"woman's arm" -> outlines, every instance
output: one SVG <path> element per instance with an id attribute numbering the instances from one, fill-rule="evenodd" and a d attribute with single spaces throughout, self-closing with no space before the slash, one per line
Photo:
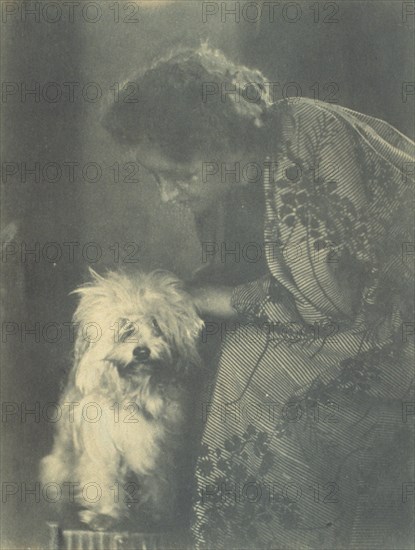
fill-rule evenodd
<path id="1" fill-rule="evenodd" d="M 187 291 L 193 299 L 196 308 L 202 317 L 216 317 L 225 319 L 229 319 L 236 316 L 237 312 L 231 304 L 232 295 L 235 287 L 216 285 L 211 285 L 207 284 L 201 285 L 194 285 L 192 284 L 188 286 Z"/>
<path id="2" fill-rule="evenodd" d="M 254 281 L 235 286 L 189 283 L 187 290 L 193 299 L 195 306 L 202 317 L 216 317 L 226 319 L 230 319 L 234 317 L 249 317 L 253 319 L 259 318 L 263 319 L 264 315 L 264 307 L 269 298 L 270 287 L 273 280 L 272 275 L 268 274 Z"/>

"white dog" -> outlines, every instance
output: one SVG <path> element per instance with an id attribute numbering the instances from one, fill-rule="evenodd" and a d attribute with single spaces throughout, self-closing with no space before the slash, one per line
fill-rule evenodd
<path id="1" fill-rule="evenodd" d="M 132 277 L 112 272 L 103 277 L 92 271 L 93 281 L 75 291 L 81 298 L 73 319 L 78 326 L 74 363 L 61 402 L 64 417 L 58 424 L 52 453 L 41 461 L 41 477 L 43 482 L 72 487 L 72 497 L 81 509 L 79 513 L 80 520 L 94 530 L 105 530 L 131 514 L 131 507 L 136 506 L 139 516 L 168 525 L 173 516 L 180 493 L 180 455 L 184 450 L 191 411 L 192 382 L 201 364 L 196 343 L 203 326 L 190 297 L 184 290 L 180 281 L 167 271 L 157 271 Z"/>

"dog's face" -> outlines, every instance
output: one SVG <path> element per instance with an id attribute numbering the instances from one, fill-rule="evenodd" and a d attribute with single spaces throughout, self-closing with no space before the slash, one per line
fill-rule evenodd
<path id="1" fill-rule="evenodd" d="M 103 278 L 91 270 L 94 281 L 74 291 L 82 297 L 73 318 L 79 327 L 75 353 L 76 384 L 82 391 L 86 391 L 103 383 L 103 376 L 112 385 L 118 377 L 122 379 L 128 378 L 132 379 L 138 375 L 165 372 L 166 375 L 186 374 L 188 370 L 197 366 L 200 360 L 197 350 L 197 340 L 203 325 L 188 294 L 183 290 L 180 281 L 168 272 L 158 271 L 127 276 L 121 273 L 109 273 Z"/>
<path id="2" fill-rule="evenodd" d="M 160 365 L 167 365 L 173 363 L 174 348 L 171 341 L 168 341 L 161 329 L 158 321 L 155 316 L 142 312 L 140 316 L 133 312 L 127 317 L 118 318 L 115 324 L 114 337 L 116 345 L 112 346 L 105 358 L 112 363 L 118 368 L 120 375 L 127 376 L 130 372 L 134 372 L 138 369 L 151 369 L 154 364 Z"/>

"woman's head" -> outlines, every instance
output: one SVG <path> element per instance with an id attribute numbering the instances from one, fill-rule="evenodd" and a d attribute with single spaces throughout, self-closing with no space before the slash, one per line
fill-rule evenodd
<path id="1" fill-rule="evenodd" d="M 232 63 L 221 52 L 203 45 L 198 48 L 176 50 L 167 57 L 159 59 L 148 68 L 139 73 L 129 80 L 138 84 L 137 102 L 131 87 L 126 86 L 120 94 L 119 101 L 111 105 L 104 118 L 104 124 L 116 140 L 138 146 L 144 142 L 152 143 L 169 159 L 179 162 L 187 162 L 207 149 L 212 154 L 221 152 L 225 149 L 236 153 L 246 142 L 246 133 L 262 125 L 262 118 L 269 103 L 269 98 L 266 79 L 259 71 Z"/>
<path id="2" fill-rule="evenodd" d="M 244 158 L 248 152 L 253 150 L 256 140 L 255 135 L 264 124 L 266 111 L 270 103 L 267 82 L 262 72 L 232 63 L 220 51 L 211 49 L 205 44 L 196 49 L 179 49 L 158 61 L 129 80 L 138 84 L 138 101 L 132 101 L 131 87 L 126 86 L 120 94 L 119 101 L 112 104 L 106 113 L 103 122 L 106 128 L 116 140 L 136 148 L 138 161 L 155 173 L 163 167 L 169 184 L 182 183 L 181 193 L 184 187 L 212 195 L 215 186 L 212 177 L 211 190 L 196 183 L 200 181 L 203 163 L 214 161 L 219 165 L 223 162 L 229 163 L 236 158 Z"/>

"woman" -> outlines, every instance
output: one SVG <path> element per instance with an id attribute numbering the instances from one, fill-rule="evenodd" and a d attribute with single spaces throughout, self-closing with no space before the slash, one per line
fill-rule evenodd
<path id="1" fill-rule="evenodd" d="M 174 53 L 139 75 L 140 102 L 113 104 L 104 121 L 115 138 L 137 146 L 139 160 L 157 179 L 163 199 L 186 204 L 194 212 L 201 238 L 211 262 L 210 284 L 195 283 L 189 288 L 202 315 L 230 322 L 222 342 L 214 386 L 202 403 L 205 420 L 196 474 L 197 487 L 192 526 L 196 546 L 214 548 L 403 548 L 410 545 L 410 494 L 412 446 L 411 418 L 405 413 L 413 397 L 413 339 L 409 335 L 413 313 L 413 262 L 407 251 L 413 250 L 412 193 L 413 142 L 382 121 L 344 108 L 307 99 L 272 102 L 269 86 L 261 72 L 232 64 L 222 53 L 204 47 Z M 262 261 L 248 261 L 249 270 L 227 263 L 221 245 L 244 241 L 261 245 Z M 238 163 L 262 175 L 257 178 L 247 169 L 238 174 Z"/>

